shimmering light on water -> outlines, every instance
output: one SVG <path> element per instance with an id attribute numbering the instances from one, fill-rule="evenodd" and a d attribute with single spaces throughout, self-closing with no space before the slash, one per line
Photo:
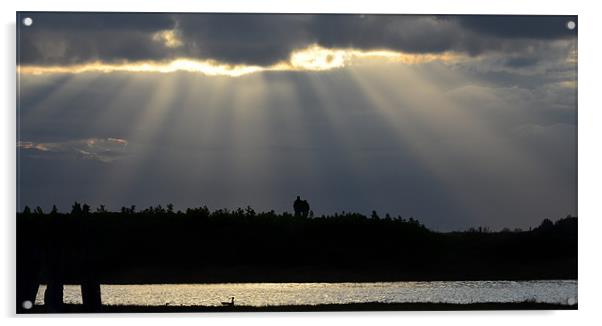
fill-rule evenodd
<path id="1" fill-rule="evenodd" d="M 568 304 L 569 300 L 577 304 L 577 280 L 547 280 L 545 281 L 480 281 L 398 282 L 354 283 L 254 283 L 232 284 L 162 284 L 140 285 L 101 285 L 103 304 L 114 305 L 188 305 L 219 306 L 221 301 L 228 301 L 233 295 L 236 299 L 236 304 L 254 306 L 344 303 L 379 302 L 391 303 L 414 302 L 469 303 L 482 302 L 518 302 L 530 300 L 538 302 Z M 81 303 L 80 286 L 67 285 L 64 292 L 64 301 L 68 303 Z M 43 294 L 46 286 L 41 286 L 36 299 L 36 304 L 43 304 Z"/>

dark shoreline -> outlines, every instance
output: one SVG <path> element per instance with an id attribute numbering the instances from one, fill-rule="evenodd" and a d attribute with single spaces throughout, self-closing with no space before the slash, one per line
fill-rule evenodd
<path id="1" fill-rule="evenodd" d="M 206 312 L 326 312 L 349 311 L 468 311 L 473 310 L 477 311 L 492 310 L 577 310 L 579 305 L 568 305 L 532 302 L 527 301 L 514 303 L 498 303 L 492 302 L 465 304 L 435 303 L 383 303 L 379 302 L 338 304 L 300 305 L 268 306 L 259 307 L 253 306 L 236 306 L 230 307 L 208 306 L 167 306 L 103 305 L 97 313 L 183 313 Z M 64 313 L 85 313 L 82 305 L 68 304 L 64 306 Z M 26 313 L 47 313 L 45 306 L 36 306 Z"/>
<path id="2" fill-rule="evenodd" d="M 415 281 L 576 279 L 578 275 L 577 242 L 577 217 L 567 217 L 554 223 L 548 220 L 532 230 L 495 232 L 478 229 L 463 232 L 441 233 L 429 230 L 414 219 L 369 217 L 354 213 L 313 218 L 296 217 L 289 214 L 257 213 L 250 208 L 233 211 L 220 210 L 212 212 L 203 207 L 176 213 L 157 208 L 134 213 L 132 209 L 119 213 L 114 212 L 55 214 L 22 213 L 17 216 L 17 274 L 24 283 L 19 286 L 27 293 L 34 282 L 49 282 L 52 273 L 59 283 L 80 283 L 83 272 L 100 284 L 111 284 L 295 282 L 346 282 Z"/>
<path id="3" fill-rule="evenodd" d="M 264 283 L 378 283 L 401 282 L 474 282 L 480 281 L 483 282 L 493 281 L 521 282 L 532 281 L 577 281 L 577 278 L 559 277 L 555 277 L 532 279 L 519 277 L 515 278 L 500 278 L 492 277 L 470 278 L 421 278 L 417 277 L 413 278 L 370 278 L 356 279 L 338 277 L 340 278 L 319 278 L 315 279 L 297 278 L 266 279 L 260 278 L 255 279 L 251 278 L 247 279 L 214 279 L 201 281 L 193 280 L 195 281 L 164 280 L 160 281 L 156 280 L 149 282 L 126 282 L 114 281 L 102 282 L 103 285 L 144 285 L 167 284 L 241 284 Z M 76 283 L 68 283 L 71 285 L 80 285 Z"/>
<path id="4" fill-rule="evenodd" d="M 540 281 L 573 281 L 578 282 L 578 278 L 560 277 L 554 277 L 533 279 L 525 278 L 498 278 L 494 277 L 470 278 L 417 278 L 384 278 L 344 279 L 339 278 L 337 279 L 326 278 L 310 279 L 244 279 L 243 281 L 235 280 L 225 280 L 217 279 L 209 281 L 188 281 L 178 282 L 170 279 L 162 280 L 154 280 L 151 282 L 133 282 L 103 281 L 100 285 L 151 285 L 164 284 L 168 285 L 187 284 L 201 285 L 214 284 L 244 284 L 267 283 L 325 283 L 329 284 L 334 283 L 378 283 L 401 282 L 499 282 L 517 282 Z M 63 285 L 80 286 L 80 284 L 73 282 L 68 282 Z M 47 285 L 44 281 L 39 286 Z"/>

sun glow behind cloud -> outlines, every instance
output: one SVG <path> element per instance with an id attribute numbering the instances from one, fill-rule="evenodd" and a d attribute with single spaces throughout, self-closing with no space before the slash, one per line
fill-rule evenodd
<path id="1" fill-rule="evenodd" d="M 167 47 L 170 48 L 176 48 L 181 47 L 184 43 L 179 37 L 177 31 L 173 30 L 166 30 L 155 33 L 152 38 L 154 41 L 161 42 Z"/>
<path id="2" fill-rule="evenodd" d="M 210 76 L 223 76 L 236 77 L 264 71 L 323 71 L 341 68 L 352 65 L 387 62 L 391 63 L 414 64 L 435 61 L 441 61 L 446 62 L 458 60 L 460 55 L 451 53 L 433 54 L 413 54 L 384 50 L 365 51 L 354 49 L 330 49 L 313 45 L 304 49 L 293 52 L 288 60 L 267 66 L 249 65 L 236 65 L 210 60 L 186 58 L 180 58 L 169 61 L 152 61 L 117 63 L 111 63 L 95 62 L 75 65 L 57 66 L 43 66 L 27 65 L 18 67 L 18 72 L 24 74 L 80 73 L 93 72 L 109 73 L 114 72 L 146 72 L 169 73 L 181 71 L 200 73 Z M 167 41 L 171 40 L 172 35 L 161 35 L 156 36 Z M 173 46 L 178 46 L 175 42 Z"/>

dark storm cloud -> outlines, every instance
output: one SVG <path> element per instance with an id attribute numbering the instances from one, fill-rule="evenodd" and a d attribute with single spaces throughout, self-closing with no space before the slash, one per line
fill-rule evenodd
<path id="1" fill-rule="evenodd" d="M 520 52 L 529 47 L 542 47 L 542 40 L 559 39 L 575 36 L 577 32 L 566 29 L 566 23 L 575 17 L 517 16 L 407 16 L 385 15 L 342 15 L 336 16 L 320 15 L 315 16 L 310 27 L 311 35 L 315 36 L 318 43 L 327 47 L 350 47 L 368 50 L 373 49 L 389 49 L 412 53 L 437 53 L 453 51 L 475 55 L 490 51 L 509 52 Z"/>
<path id="2" fill-rule="evenodd" d="M 206 14 L 202 15 L 178 15 L 176 18 L 178 22 L 178 28 L 186 45 L 186 53 L 205 58 L 212 58 L 222 61 L 236 63 L 246 63 L 264 65 L 287 59 L 292 50 L 306 46 L 313 41 L 308 29 L 311 24 L 312 17 L 301 15 L 223 14 Z"/>
<path id="3" fill-rule="evenodd" d="M 30 13 L 24 12 L 19 15 L 22 17 L 31 17 L 34 23 L 27 29 L 40 30 L 69 31 L 72 30 L 89 30 L 146 31 L 153 31 L 172 28 L 175 23 L 172 16 L 165 14 L 147 13 L 143 14 L 133 13 L 79 13 L 75 12 L 55 13 Z"/>
<path id="4" fill-rule="evenodd" d="M 353 48 L 365 50 L 378 49 L 389 49 L 415 53 L 437 53 L 452 49 L 455 41 L 449 30 L 452 23 L 438 20 L 430 16 L 320 15 L 269 15 L 255 14 L 249 15 L 221 14 L 219 15 L 189 15 L 177 16 L 178 26 L 187 45 L 187 53 L 233 63 L 270 64 L 287 59 L 292 51 L 303 48 L 315 43 L 326 48 Z"/>
<path id="5" fill-rule="evenodd" d="M 19 18 L 31 17 L 34 23 L 30 26 L 19 30 L 19 52 L 21 63 L 26 64 L 71 64 L 94 61 L 102 61 L 107 62 L 127 60 L 133 61 L 142 60 L 160 59 L 169 55 L 161 44 L 153 41 L 152 37 L 155 32 L 173 28 L 175 22 L 172 17 L 164 14 L 126 14 L 62 13 L 20 13 Z"/>
<path id="6" fill-rule="evenodd" d="M 349 47 L 363 49 L 379 49 L 384 48 L 416 53 L 436 53 L 446 51 L 454 48 L 459 39 L 452 37 L 453 30 L 457 27 L 448 21 L 442 20 L 429 16 L 382 16 L 370 15 L 332 16 L 315 16 L 310 28 L 318 43 L 327 47 Z"/>
<path id="7" fill-rule="evenodd" d="M 76 13 L 20 13 L 19 18 L 31 16 L 35 23 L 29 27 L 20 27 L 20 56 L 23 64 L 69 64 L 96 61 L 110 62 L 148 60 L 160 60 L 182 57 L 212 59 L 226 63 L 267 65 L 287 59 L 292 51 L 316 43 L 322 46 L 364 49 L 388 49 L 412 53 L 437 53 L 452 51 L 474 55 L 490 51 L 507 52 L 520 52 L 529 47 L 542 47 L 542 41 L 576 36 L 576 30 L 571 31 L 566 28 L 566 22 L 577 18 L 568 16 L 421 16 L 383 15 L 295 15 L 273 14 L 154 14 Z M 171 30 L 181 43 L 176 46 L 170 46 L 155 36 L 157 32 Z"/>
<path id="8" fill-rule="evenodd" d="M 506 38 L 548 39 L 554 39 L 575 36 L 577 28 L 570 30 L 567 27 L 567 22 L 572 21 L 577 22 L 577 16 L 513 16 L 491 15 L 477 15 L 473 16 L 461 16 L 457 18 L 461 25 L 471 30 L 477 31 L 483 34 Z"/>
<path id="9" fill-rule="evenodd" d="M 513 57 L 515 58 L 510 58 L 506 60 L 505 64 L 511 67 L 515 67 L 518 68 L 530 66 L 534 65 L 540 60 L 536 57 Z"/>

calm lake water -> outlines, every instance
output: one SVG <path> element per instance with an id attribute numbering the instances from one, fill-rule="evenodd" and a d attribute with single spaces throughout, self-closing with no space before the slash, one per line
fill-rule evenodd
<path id="1" fill-rule="evenodd" d="M 572 304 L 577 303 L 577 280 L 547 280 L 545 281 L 475 281 L 401 282 L 350 283 L 258 283 L 226 284 L 163 284 L 141 285 L 101 285 L 103 304 L 114 305 L 190 305 L 219 306 L 221 301 L 227 301 L 234 295 L 237 305 L 261 306 L 342 303 L 381 302 L 391 303 L 414 302 L 460 303 L 491 302 L 518 302 L 528 300 L 549 303 Z M 64 301 L 68 303 L 81 303 L 80 286 L 66 285 L 64 293 Z M 43 304 L 43 294 L 46 286 L 41 286 L 38 292 L 36 303 Z"/>

